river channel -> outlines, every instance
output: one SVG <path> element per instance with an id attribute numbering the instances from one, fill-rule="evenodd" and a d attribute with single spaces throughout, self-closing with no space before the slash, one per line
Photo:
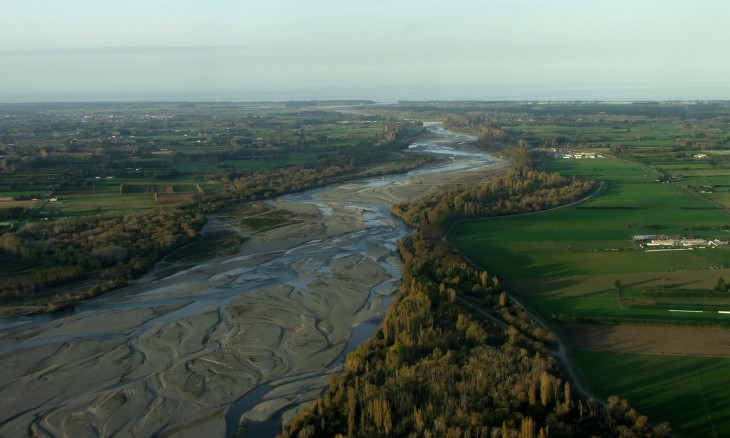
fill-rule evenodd
<path id="1" fill-rule="evenodd" d="M 402 174 L 345 183 L 286 196 L 270 201 L 269 205 L 294 211 L 309 219 L 249 238 L 236 254 L 214 259 L 164 278 L 147 277 L 133 285 L 88 302 L 64 314 L 0 320 L 0 436 L 273 436 L 298 407 L 316 398 L 327 385 L 329 373 L 340 370 L 346 354 L 374 334 L 400 281 L 400 265 L 395 243 L 410 232 L 407 226 L 389 213 L 390 205 L 423 196 L 446 184 L 481 178 L 504 163 L 469 146 L 474 137 L 454 134 L 431 123 L 428 136 L 410 146 L 411 151 L 439 154 L 448 158 L 444 164 Z M 232 226 L 231 218 L 212 218 L 207 226 Z"/>

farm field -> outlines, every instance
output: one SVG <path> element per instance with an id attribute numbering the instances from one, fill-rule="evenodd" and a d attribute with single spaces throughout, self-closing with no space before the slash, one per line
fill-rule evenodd
<path id="1" fill-rule="evenodd" d="M 730 384 L 730 358 L 692 356 L 580 351 L 573 354 L 594 392 L 604 397 L 618 392 L 632 405 L 655 421 L 670 421 L 673 433 L 681 437 L 721 437 L 730 435 L 730 400 L 727 396 L 727 389 Z"/>
<path id="2" fill-rule="evenodd" d="M 239 243 L 236 235 L 207 236 L 196 245 L 187 246 L 196 240 L 208 214 L 228 204 L 258 200 L 367 175 L 408 170 L 430 161 L 430 157 L 400 152 L 425 130 L 419 121 L 401 121 L 391 114 L 375 115 L 335 111 L 330 106 L 366 103 L 341 101 L 336 103 L 318 102 L 234 103 L 98 103 L 0 104 L 0 261 L 3 267 L 0 278 L 0 310 L 10 308 L 12 314 L 48 311 L 53 298 L 71 289 L 74 296 L 62 298 L 64 303 L 76 302 L 120 286 L 141 275 L 171 251 L 185 247 L 169 269 L 223 252 Z M 275 214 L 249 219 L 248 228 L 267 229 L 289 219 Z M 82 286 L 68 289 L 74 281 Z"/>
<path id="3" fill-rule="evenodd" d="M 633 235 L 658 234 L 724 240 L 730 223 L 721 206 L 728 205 L 729 177 L 725 175 L 730 107 L 716 103 L 697 105 L 642 103 L 635 105 L 515 103 L 407 104 L 396 109 L 368 105 L 367 113 L 337 112 L 317 102 L 261 104 L 162 104 L 0 105 L 0 213 L 3 225 L 0 231 L 0 287 L 3 303 L 22 305 L 15 313 L 59 310 L 121 286 L 142 275 L 163 277 L 217 257 L 227 257 L 253 236 L 302 221 L 305 217 L 248 202 L 356 177 L 400 171 L 427 162 L 401 152 L 425 127 L 420 121 L 442 121 L 445 128 L 476 135 L 478 147 L 520 163 L 519 172 L 545 169 L 544 153 L 598 152 L 615 158 L 554 160 L 551 171 L 598 180 L 600 191 L 589 201 L 553 212 L 459 224 L 462 247 L 547 320 L 560 322 L 596 395 L 620 394 L 654 421 L 669 420 L 680 434 L 725 435 L 727 363 L 704 355 L 728 356 L 723 329 L 730 321 L 730 292 L 713 291 L 722 276 L 729 279 L 730 249 L 720 248 L 649 252 L 639 249 Z M 523 173 L 510 180 L 517 203 L 535 180 Z M 456 275 L 452 280 L 472 286 L 464 293 L 488 293 L 485 276 L 479 285 Z M 552 343 L 526 312 L 519 312 L 529 330 Z M 695 119 L 695 109 L 713 112 L 713 118 Z M 645 352 L 667 354 L 671 367 Z M 454 211 L 473 212 L 473 206 L 454 203 Z M 551 200 L 552 192 L 539 192 L 535 200 Z M 533 164 L 530 148 L 540 151 Z M 661 382 L 663 392 L 655 391 L 654 382 Z M 716 203 L 705 204 L 699 194 Z"/>
<path id="4" fill-rule="evenodd" d="M 94 215 L 102 212 L 116 216 L 148 210 L 155 206 L 154 194 L 121 194 L 117 191 L 83 192 L 64 192 L 59 194 L 56 202 L 47 202 L 35 215 L 40 218 L 45 217 L 56 219 L 63 217 Z"/>
<path id="5" fill-rule="evenodd" d="M 526 123 L 510 126 L 510 130 L 520 133 L 524 138 L 533 139 L 542 139 L 546 137 L 564 138 L 595 149 L 615 145 L 623 146 L 636 152 L 648 147 L 656 152 L 658 148 L 670 148 L 685 145 L 690 142 L 700 148 L 704 145 L 709 145 L 724 141 L 727 137 L 726 132 L 719 128 L 698 127 L 677 123 L 652 123 L 642 124 L 639 118 L 623 117 L 627 121 L 610 120 L 606 117 L 594 117 L 591 121 L 585 120 L 581 123 L 574 123 L 567 125 L 542 124 L 538 122 Z"/>
<path id="6" fill-rule="evenodd" d="M 730 312 L 730 292 L 712 291 L 719 278 L 730 279 L 730 247 L 702 248 L 648 252 L 632 240 L 635 235 L 674 235 L 697 238 L 728 240 L 730 217 L 722 209 L 711 206 L 676 184 L 657 182 L 654 174 L 642 164 L 607 158 L 591 160 L 555 160 L 550 170 L 605 182 L 605 188 L 592 199 L 574 206 L 549 212 L 460 223 L 455 228 L 453 240 L 473 262 L 488 269 L 533 310 L 554 324 L 560 323 L 560 332 L 567 336 L 574 351 L 572 356 L 590 390 L 603 399 L 616 393 L 654 421 L 669 421 L 677 436 L 727 436 L 730 432 L 730 419 L 727 393 L 730 365 L 728 344 L 730 321 Z"/>
<path id="7" fill-rule="evenodd" d="M 474 263 L 488 267 L 547 319 L 557 315 L 581 318 L 594 317 L 663 320 L 688 320 L 721 324 L 730 318 L 716 313 L 729 307 L 730 302 L 721 295 L 708 299 L 663 297 L 653 302 L 642 298 L 642 291 L 656 289 L 709 291 L 730 265 L 730 249 L 723 247 L 649 252 L 639 249 L 632 239 L 633 235 L 660 234 L 710 239 L 727 239 L 730 217 L 673 185 L 656 183 L 643 167 L 630 163 L 611 159 L 587 160 L 558 160 L 552 169 L 567 175 L 573 174 L 606 182 L 606 187 L 597 197 L 573 207 L 532 215 L 498 218 L 461 224 L 454 241 Z M 668 313 L 676 306 L 693 310 L 707 310 L 713 313 L 689 314 Z M 622 282 L 621 294 L 617 296 L 616 279 Z"/>
<path id="8" fill-rule="evenodd" d="M 568 322 L 575 321 L 591 321 L 605 323 L 650 324 L 661 325 L 679 323 L 694 325 L 723 326 L 730 327 L 730 315 L 718 313 L 720 311 L 730 311 L 730 297 L 727 293 L 709 292 L 712 285 L 703 271 L 688 271 L 675 275 L 664 275 L 657 273 L 626 274 L 621 276 L 622 283 L 626 285 L 619 296 L 613 284 L 617 275 L 589 276 L 570 278 L 565 277 L 534 279 L 519 279 L 505 282 L 514 290 L 519 292 L 523 300 L 531 307 L 547 318 Z M 646 298 L 641 295 L 648 288 L 660 288 L 663 281 L 668 290 L 670 290 L 692 284 L 703 291 L 696 291 L 697 297 L 685 294 L 675 298 Z M 727 275 L 730 271 L 725 270 L 713 275 Z"/>
<path id="9" fill-rule="evenodd" d="M 217 194 L 235 187 L 237 180 L 258 172 L 268 172 L 288 168 L 337 169 L 356 168 L 363 172 L 376 165 L 409 161 L 403 155 L 378 147 L 398 140 L 399 123 L 380 116 L 342 113 L 324 109 L 322 102 L 278 103 L 204 103 L 116 104 L 112 103 L 62 104 L 0 104 L 0 196 L 3 200 L 0 213 L 8 219 L 53 220 L 67 216 L 104 215 L 120 216 L 132 212 L 141 212 L 156 207 L 189 203 L 193 195 L 200 193 Z M 55 198 L 61 201 L 51 206 L 47 203 L 32 214 L 26 214 L 30 201 Z M 151 193 L 149 187 L 158 192 L 175 195 L 157 199 L 129 194 Z"/>

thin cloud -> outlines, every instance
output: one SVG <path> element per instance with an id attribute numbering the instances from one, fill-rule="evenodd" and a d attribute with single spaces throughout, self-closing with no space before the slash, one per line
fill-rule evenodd
<path id="1" fill-rule="evenodd" d="M 175 47 L 155 46 L 119 46 L 115 47 L 97 47 L 75 48 L 54 48 L 34 49 L 0 50 L 0 56 L 26 56 L 65 55 L 117 55 L 140 54 L 153 54 L 168 53 L 175 54 L 221 52 L 256 52 L 276 50 L 276 48 L 270 47 L 223 46 L 179 46 Z"/>

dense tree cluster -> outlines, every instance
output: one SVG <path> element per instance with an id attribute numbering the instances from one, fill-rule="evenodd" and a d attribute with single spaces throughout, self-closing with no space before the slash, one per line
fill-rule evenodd
<path id="1" fill-rule="evenodd" d="M 321 169 L 295 167 L 280 169 L 273 171 L 263 171 L 251 173 L 233 180 L 231 184 L 235 189 L 235 193 L 238 198 L 244 200 L 254 200 L 266 198 L 281 194 L 304 190 L 328 182 L 333 182 L 338 178 L 352 171 L 352 166 L 329 166 Z"/>
<path id="2" fill-rule="evenodd" d="M 138 276 L 176 247 L 195 239 L 204 219 L 200 206 L 170 207 L 190 202 L 206 191 L 222 201 L 247 201 L 267 198 L 353 178 L 410 169 L 432 159 L 398 153 L 425 129 L 420 122 L 401 122 L 388 118 L 324 111 L 295 112 L 285 104 L 263 111 L 246 104 L 171 104 L 153 108 L 137 105 L 90 104 L 81 108 L 60 104 L 39 107 L 34 105 L 0 106 L 0 190 L 9 190 L 7 203 L 23 200 L 49 199 L 60 194 L 105 193 L 134 193 L 155 192 L 157 209 L 150 213 L 109 218 L 99 207 L 92 215 L 69 219 L 60 201 L 53 223 L 32 221 L 39 216 L 38 207 L 4 205 L 0 209 L 0 222 L 14 221 L 0 226 L 0 262 L 9 261 L 0 280 L 0 304 L 45 304 L 61 291 L 64 302 L 75 301 L 123 285 L 128 279 Z M 167 196 L 182 187 L 183 196 Z"/>
<path id="3" fill-rule="evenodd" d="M 576 398 L 549 349 L 555 341 L 554 335 L 538 326 L 521 306 L 508 299 L 497 277 L 469 265 L 443 243 L 443 232 L 454 216 L 446 214 L 457 196 L 471 193 L 468 188 L 397 208 L 398 212 L 422 227 L 412 237 L 398 243 L 404 261 L 402 285 L 376 335 L 347 356 L 344 373 L 339 376 L 332 375 L 329 387 L 322 397 L 307 408 L 282 432 L 285 437 L 362 436 L 491 437 L 604 436 L 638 437 L 667 435 L 669 427 L 664 423 L 652 428 L 646 419 L 621 399 L 612 397 L 607 404 Z M 573 186 L 573 182 L 558 176 L 535 173 L 524 175 L 514 173 L 494 180 L 498 190 L 485 188 L 480 202 L 501 205 L 519 193 L 533 193 Z M 510 212 L 531 211 L 532 204 L 517 204 Z M 474 211 L 502 214 L 502 210 L 485 207 Z M 475 310 L 469 302 L 474 303 L 493 318 Z M 440 220 L 440 227 L 423 227 Z M 573 197 L 560 196 L 563 203 Z"/>
<path id="4" fill-rule="evenodd" d="M 354 436 L 509 437 L 585 436 L 664 436 L 668 430 L 666 423 L 651 429 L 646 419 L 618 398 L 611 398 L 606 406 L 592 400 L 577 399 L 548 350 L 553 336 L 539 328 L 516 304 L 505 298 L 497 278 L 467 265 L 437 239 L 430 239 L 417 234 L 400 245 L 405 259 L 403 285 L 376 336 L 347 356 L 344 374 L 331 377 L 329 388 L 321 398 L 302 412 L 298 418 L 284 429 L 284 437 Z M 480 305 L 505 323 L 499 324 L 467 310 L 458 297 L 468 295 L 481 295 Z"/>
<path id="5" fill-rule="evenodd" d="M 366 148 L 350 148 L 344 147 L 333 149 L 314 166 L 289 167 L 275 170 L 252 172 L 238 176 L 229 182 L 239 200 L 257 200 L 341 181 L 359 172 L 367 172 L 368 176 L 375 176 L 377 172 L 368 171 L 368 167 L 374 163 L 383 162 L 390 152 L 399 150 L 409 145 L 422 130 L 422 125 L 408 124 L 385 124 L 382 140 L 377 144 Z M 433 159 L 430 155 L 423 155 L 403 164 L 399 169 L 387 168 L 387 173 L 407 170 L 420 166 Z"/>
<path id="6" fill-rule="evenodd" d="M 0 209 L 0 220 L 12 219 L 16 220 L 21 218 L 28 213 L 29 209 L 25 207 L 12 207 L 8 208 L 4 208 Z"/>
<path id="7" fill-rule="evenodd" d="M 94 276 L 98 281 L 87 290 L 62 295 L 66 300 L 85 298 L 122 285 L 145 272 L 164 255 L 176 248 L 198 237 L 198 230 L 204 222 L 205 213 L 218 204 L 210 201 L 199 201 L 193 205 L 183 208 L 156 209 L 144 214 L 131 214 L 121 217 L 103 217 L 76 219 L 67 218 L 51 223 L 30 222 L 16 232 L 3 234 L 0 238 L 0 254 L 11 256 L 37 266 L 29 272 L 4 277 L 0 282 L 0 301 L 6 303 L 26 302 L 47 295 L 43 289 Z"/>
<path id="8" fill-rule="evenodd" d="M 510 140 L 510 136 L 508 132 L 496 125 L 494 115 L 484 112 L 477 111 L 464 114 L 450 114 L 444 120 L 444 126 L 448 129 L 452 129 L 463 132 L 468 132 L 476 135 L 478 139 L 476 143 L 479 147 L 488 150 L 500 150 L 508 147 Z"/>
<path id="9" fill-rule="evenodd" d="M 496 114 L 479 111 L 471 111 L 464 114 L 451 114 L 444 119 L 444 127 L 461 132 L 467 132 L 477 136 L 476 145 L 483 149 L 493 151 L 499 151 L 510 147 L 513 139 L 511 134 L 500 127 L 500 116 Z"/>
<path id="10" fill-rule="evenodd" d="M 352 164 L 342 166 L 336 165 L 320 168 L 313 168 L 293 167 L 267 171 L 253 172 L 229 182 L 237 199 L 247 201 L 263 199 L 342 181 L 352 177 L 359 170 Z M 402 172 L 418 167 L 432 160 L 431 156 L 423 155 L 407 163 L 402 164 L 398 169 L 391 168 L 387 169 L 387 173 Z M 367 172 L 367 176 L 375 176 L 386 172 Z"/>
<path id="11" fill-rule="evenodd" d="M 394 206 L 393 212 L 402 217 L 409 223 L 427 230 L 435 229 L 437 233 L 455 219 L 480 217 L 531 212 L 556 207 L 579 199 L 587 195 L 594 186 L 594 182 L 564 177 L 558 174 L 527 170 L 519 171 L 513 168 L 503 175 L 495 176 L 483 183 L 471 186 L 448 189 L 413 203 Z"/>

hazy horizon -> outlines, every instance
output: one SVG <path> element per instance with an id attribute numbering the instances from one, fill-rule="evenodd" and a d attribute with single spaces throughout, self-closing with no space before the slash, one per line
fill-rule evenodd
<path id="1" fill-rule="evenodd" d="M 349 92 L 345 90 L 293 90 L 222 91 L 218 92 L 189 90 L 177 92 L 120 92 L 16 94 L 0 94 L 0 104 L 36 103 L 133 102 L 258 102 L 365 100 L 381 103 L 395 103 L 401 101 L 551 101 L 559 102 L 576 101 L 626 102 L 635 101 L 717 101 L 730 100 L 728 90 L 701 89 L 678 92 L 666 89 L 616 90 L 513 90 L 505 89 L 488 92 L 472 92 L 468 90 L 460 90 L 454 91 L 444 90 L 434 93 L 421 95 L 415 90 L 398 90 L 388 93 L 384 90 L 380 92 L 367 93 Z"/>
<path id="2" fill-rule="evenodd" d="M 0 19 L 0 102 L 145 101 L 230 101 L 362 99 L 391 102 L 410 100 L 730 100 L 730 58 L 724 56 L 730 31 L 725 22 L 730 13 L 730 4 L 716 0 L 648 0 L 640 2 L 609 0 L 603 2 L 502 0 L 489 1 L 459 0 L 450 3 L 422 0 L 352 2 L 276 0 L 241 2 L 226 0 L 95 2 L 88 0 L 29 0 L 7 4 Z"/>

